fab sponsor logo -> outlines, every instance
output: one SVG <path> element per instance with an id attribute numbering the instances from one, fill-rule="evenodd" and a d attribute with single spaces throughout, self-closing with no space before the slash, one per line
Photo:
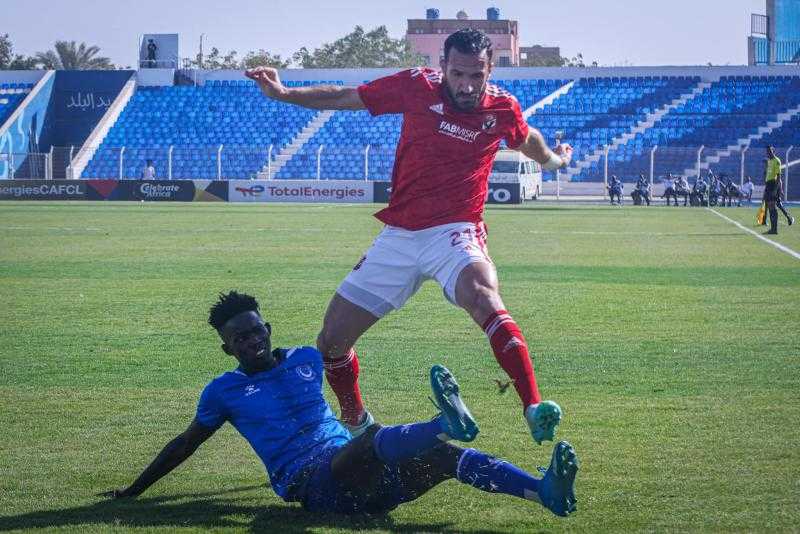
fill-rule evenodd
<path id="1" fill-rule="evenodd" d="M 441 134 L 449 136 L 464 142 L 474 143 L 477 137 L 481 133 L 480 131 L 472 130 L 450 122 L 443 120 L 440 122 L 438 132 Z"/>

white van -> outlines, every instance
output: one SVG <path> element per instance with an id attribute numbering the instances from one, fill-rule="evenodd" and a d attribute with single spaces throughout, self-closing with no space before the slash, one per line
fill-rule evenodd
<path id="1" fill-rule="evenodd" d="M 520 183 L 521 200 L 536 200 L 542 192 L 542 173 L 540 165 L 518 151 L 507 149 L 497 152 L 488 182 L 503 183 Z"/>

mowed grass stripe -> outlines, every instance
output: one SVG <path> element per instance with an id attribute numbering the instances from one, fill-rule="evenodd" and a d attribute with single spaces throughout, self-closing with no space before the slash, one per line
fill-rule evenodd
<path id="1" fill-rule="evenodd" d="M 560 436 L 573 442 L 582 458 L 578 514 L 566 520 L 552 517 L 537 505 L 484 493 L 450 482 L 384 518 L 313 518 L 282 502 L 264 487 L 265 473 L 247 444 L 227 426 L 182 467 L 152 488 L 138 503 L 104 503 L 94 493 L 130 482 L 170 438 L 189 424 L 201 385 L 233 364 L 204 320 L 217 291 L 238 288 L 258 295 L 282 345 L 314 343 L 329 296 L 379 231 L 374 206 L 34 203 L 0 203 L 0 407 L 0 530 L 33 528 L 75 531 L 179 531 L 384 532 L 664 531 L 793 531 L 798 525 L 800 413 L 796 392 L 800 390 L 800 272 L 794 259 L 771 248 L 703 209 L 538 205 L 488 208 L 489 248 L 498 267 L 505 302 L 529 339 L 542 392 L 566 410 Z M 530 469 L 547 463 L 552 446 L 537 447 L 528 439 L 515 393 L 499 394 L 493 379 L 503 379 L 483 335 L 462 312 L 445 302 L 437 285 L 428 283 L 404 310 L 387 316 L 361 340 L 362 388 L 370 410 L 385 424 L 431 417 L 425 374 L 432 363 L 443 363 L 454 371 L 483 431 L 474 445 Z M 752 226 L 753 210 L 729 208 L 721 213 Z M 797 250 L 797 227 L 782 228 L 777 240 Z"/>

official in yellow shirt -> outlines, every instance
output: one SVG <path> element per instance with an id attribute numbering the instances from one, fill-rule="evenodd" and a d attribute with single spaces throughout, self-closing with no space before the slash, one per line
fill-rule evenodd
<path id="1" fill-rule="evenodd" d="M 766 148 L 767 156 L 765 163 L 765 187 L 763 199 L 767 206 L 770 222 L 770 229 L 766 234 L 777 234 L 778 220 L 778 211 L 775 203 L 780 199 L 779 179 L 781 168 L 781 162 L 771 145 Z"/>

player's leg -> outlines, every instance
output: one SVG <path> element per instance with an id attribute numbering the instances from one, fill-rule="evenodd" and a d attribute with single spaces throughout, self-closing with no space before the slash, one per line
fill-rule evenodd
<path id="1" fill-rule="evenodd" d="M 484 330 L 497 361 L 511 379 L 522 403 L 523 412 L 531 430 L 534 440 L 539 443 L 544 440 L 553 440 L 556 428 L 561 418 L 561 409 L 551 401 L 542 402 L 526 341 L 519 327 L 507 310 L 500 296 L 496 271 L 493 264 L 488 262 L 474 262 L 465 266 L 458 275 L 455 287 L 455 300 L 458 305 L 465 309 L 476 323 Z"/>
<path id="2" fill-rule="evenodd" d="M 477 426 L 460 397 L 459 387 L 451 373 L 441 365 L 431 369 L 431 385 L 435 403 L 442 409 L 441 414 L 429 422 L 382 428 L 374 425 L 340 451 L 333 460 L 332 473 L 349 491 L 358 493 L 372 509 L 391 509 L 401 503 L 416 499 L 441 482 L 452 478 L 487 492 L 502 493 L 539 502 L 558 515 L 566 515 L 575 510 L 574 482 L 578 467 L 578 461 L 573 448 L 564 441 L 556 445 L 550 467 L 542 479 L 533 476 L 516 466 L 474 449 L 465 449 L 440 441 L 451 438 L 471 440 L 477 433 Z"/>
<path id="3" fill-rule="evenodd" d="M 340 404 L 342 422 L 351 427 L 359 426 L 366 414 L 358 382 L 359 368 L 358 357 L 354 347 L 356 341 L 379 319 L 375 315 L 335 293 L 329 304 L 317 340 L 317 346 L 322 354 L 326 378 Z"/>
<path id="4" fill-rule="evenodd" d="M 449 370 L 438 365 L 431 368 L 430 377 L 434 402 L 442 412 L 430 421 L 383 427 L 374 424 L 336 453 L 331 463 L 331 473 L 347 490 L 356 494 L 372 509 L 391 509 L 398 504 L 415 499 L 437 484 L 455 475 L 458 460 L 461 449 L 442 447 L 448 440 L 472 441 L 478 434 L 477 424 L 460 396 L 459 387 Z"/>
<path id="5" fill-rule="evenodd" d="M 443 481 L 454 479 L 461 483 L 489 493 L 500 493 L 540 503 L 556 515 L 566 516 L 578 509 L 574 486 L 579 464 L 574 448 L 567 442 L 562 441 L 555 445 L 549 469 L 539 468 L 545 477 L 538 477 L 509 462 L 475 449 L 466 449 L 447 443 L 440 444 L 416 457 L 401 463 L 397 468 L 397 492 L 400 496 L 394 504 L 411 501 L 418 498 Z"/>
<path id="6" fill-rule="evenodd" d="M 418 289 L 422 281 L 417 268 L 414 241 L 409 232 L 387 226 L 378 236 L 370 248 L 339 286 L 329 305 L 317 343 L 323 358 L 327 379 L 340 403 L 342 420 L 354 436 L 365 430 L 373 421 L 371 415 L 365 410 L 358 386 L 358 357 L 353 347 L 362 334 L 383 316 L 393 310 L 401 307 Z"/>

